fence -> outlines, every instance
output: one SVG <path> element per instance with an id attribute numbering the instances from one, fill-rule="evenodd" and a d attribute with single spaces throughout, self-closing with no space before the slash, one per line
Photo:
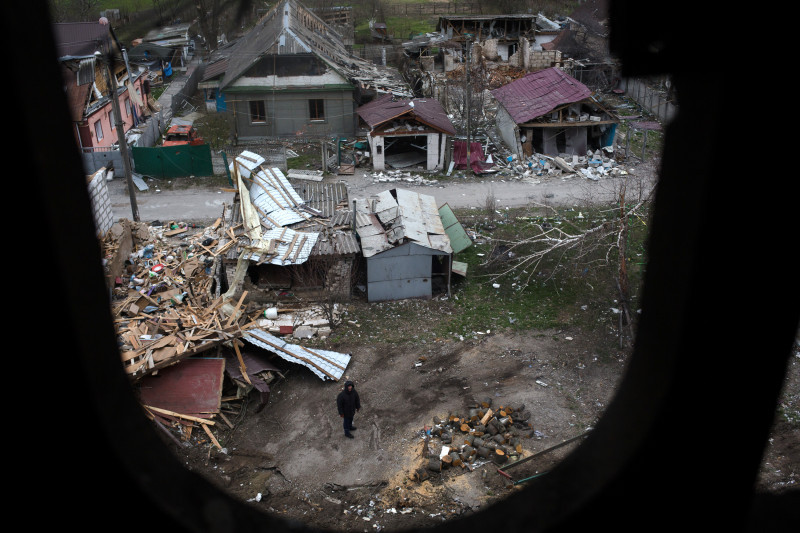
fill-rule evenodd
<path id="1" fill-rule="evenodd" d="M 83 165 L 86 173 L 89 176 L 101 168 L 113 166 L 118 175 L 121 175 L 124 167 L 120 150 L 114 147 L 80 148 Z M 162 124 L 161 112 L 153 114 L 146 122 L 136 127 L 140 132 L 139 137 L 136 141 L 136 145 L 142 147 L 147 147 L 154 146 L 159 138 L 161 132 Z M 135 170 L 134 166 L 134 162 L 131 157 L 131 152 L 129 149 L 129 159 L 131 163 L 131 168 Z"/>
<path id="2" fill-rule="evenodd" d="M 650 87 L 642 80 L 638 79 L 623 79 L 620 84 L 619 88 L 624 90 L 627 95 L 638 103 L 643 108 L 657 118 L 661 123 L 666 124 L 677 114 L 677 106 L 670 100 L 666 94 Z"/>
<path id="3" fill-rule="evenodd" d="M 195 176 L 214 176 L 213 164 L 209 145 L 192 146 L 188 145 L 166 147 L 132 147 L 132 154 L 137 173 L 160 178 Z"/>
<path id="4" fill-rule="evenodd" d="M 270 143 L 265 141 L 256 143 L 240 144 L 234 147 L 230 147 L 223 150 L 229 164 L 239 155 L 244 151 L 249 151 L 257 154 L 261 156 L 266 160 L 264 165 L 270 168 L 279 168 L 285 172 L 288 171 L 286 148 L 283 144 Z"/>

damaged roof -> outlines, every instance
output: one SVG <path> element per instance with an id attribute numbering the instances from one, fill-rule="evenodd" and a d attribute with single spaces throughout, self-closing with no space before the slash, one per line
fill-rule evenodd
<path id="1" fill-rule="evenodd" d="M 592 91 L 586 86 L 557 68 L 554 67 L 531 73 L 490 92 L 508 112 L 516 123 L 521 124 L 542 116 L 562 105 L 579 102 L 592 96 Z"/>
<path id="2" fill-rule="evenodd" d="M 351 227 L 351 217 L 348 209 L 346 184 L 310 184 L 292 185 L 280 169 L 265 167 L 265 158 L 255 153 L 244 151 L 229 165 L 239 184 L 238 206 L 241 211 L 244 229 L 249 241 L 230 252 L 231 257 L 240 257 L 246 260 L 283 266 L 304 263 L 311 255 L 348 255 L 357 254 L 360 248 Z"/>
<path id="3" fill-rule="evenodd" d="M 444 228 L 433 196 L 423 194 L 401 189 L 393 189 L 381 193 L 375 197 L 366 200 L 362 199 L 356 200 L 356 230 L 361 240 L 362 253 L 366 258 L 408 242 L 413 242 L 427 248 L 446 253 L 452 253 L 450 240 Z"/>
<path id="4" fill-rule="evenodd" d="M 357 111 L 358 115 L 373 129 L 392 120 L 399 119 L 413 119 L 425 124 L 437 130 L 455 136 L 455 130 L 442 105 L 435 98 L 397 98 L 387 94 L 359 107 Z"/>
<path id="5" fill-rule="evenodd" d="M 265 55 L 314 54 L 334 70 L 365 89 L 411 96 L 411 90 L 398 74 L 378 67 L 370 62 L 349 53 L 339 33 L 319 16 L 295 0 L 282 0 L 258 21 L 255 27 L 234 44 L 226 53 L 227 61 L 226 69 L 220 85 L 224 89 L 242 76 Z M 207 74 L 203 80 L 210 79 Z"/>

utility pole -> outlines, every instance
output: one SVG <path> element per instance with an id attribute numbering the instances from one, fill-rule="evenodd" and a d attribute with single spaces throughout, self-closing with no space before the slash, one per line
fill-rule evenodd
<path id="1" fill-rule="evenodd" d="M 465 69 L 466 70 L 465 83 L 467 123 L 467 137 L 466 146 L 467 168 L 467 172 L 471 171 L 471 92 L 470 69 L 471 42 L 468 36 L 466 43 L 467 44 Z"/>
<path id="2" fill-rule="evenodd" d="M 103 59 L 105 70 L 105 76 L 110 89 L 110 95 L 114 119 L 123 167 L 130 199 L 133 220 L 138 223 L 140 220 L 133 182 L 127 143 L 125 138 L 124 127 L 119 106 L 117 91 L 116 77 L 111 70 L 111 65 L 112 57 L 109 51 L 107 56 Z M 97 51 L 96 55 L 100 60 L 101 54 Z"/>

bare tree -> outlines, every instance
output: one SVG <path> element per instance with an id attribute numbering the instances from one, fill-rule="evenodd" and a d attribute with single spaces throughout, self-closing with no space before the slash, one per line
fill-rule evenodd
<path id="1" fill-rule="evenodd" d="M 551 259 L 559 262 L 567 256 L 575 263 L 592 264 L 601 263 L 607 265 L 618 262 L 615 282 L 621 307 L 619 328 L 620 344 L 626 337 L 632 341 L 632 314 L 630 308 L 630 291 L 628 275 L 628 257 L 627 242 L 632 219 L 642 220 L 646 218 L 645 212 L 652 198 L 653 189 L 641 181 L 628 176 L 613 181 L 618 206 L 605 211 L 606 219 L 587 229 L 582 229 L 575 225 L 565 224 L 558 209 L 552 205 L 535 204 L 546 213 L 541 223 L 535 226 L 531 235 L 519 240 L 497 241 L 495 247 L 503 251 L 503 255 L 493 254 L 481 265 L 497 268 L 490 276 L 493 280 L 513 274 L 525 273 L 521 281 L 522 288 L 527 286 L 539 272 L 544 261 Z M 562 220 L 561 225 L 550 222 L 557 218 Z"/>

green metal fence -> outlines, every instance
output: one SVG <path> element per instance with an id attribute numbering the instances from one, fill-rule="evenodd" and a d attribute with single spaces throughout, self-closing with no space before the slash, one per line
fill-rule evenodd
<path id="1" fill-rule="evenodd" d="M 210 149 L 208 144 L 194 146 L 187 145 L 167 147 L 132 147 L 132 153 L 135 171 L 140 174 L 161 178 L 167 178 L 191 176 L 213 176 L 213 167 Z"/>

